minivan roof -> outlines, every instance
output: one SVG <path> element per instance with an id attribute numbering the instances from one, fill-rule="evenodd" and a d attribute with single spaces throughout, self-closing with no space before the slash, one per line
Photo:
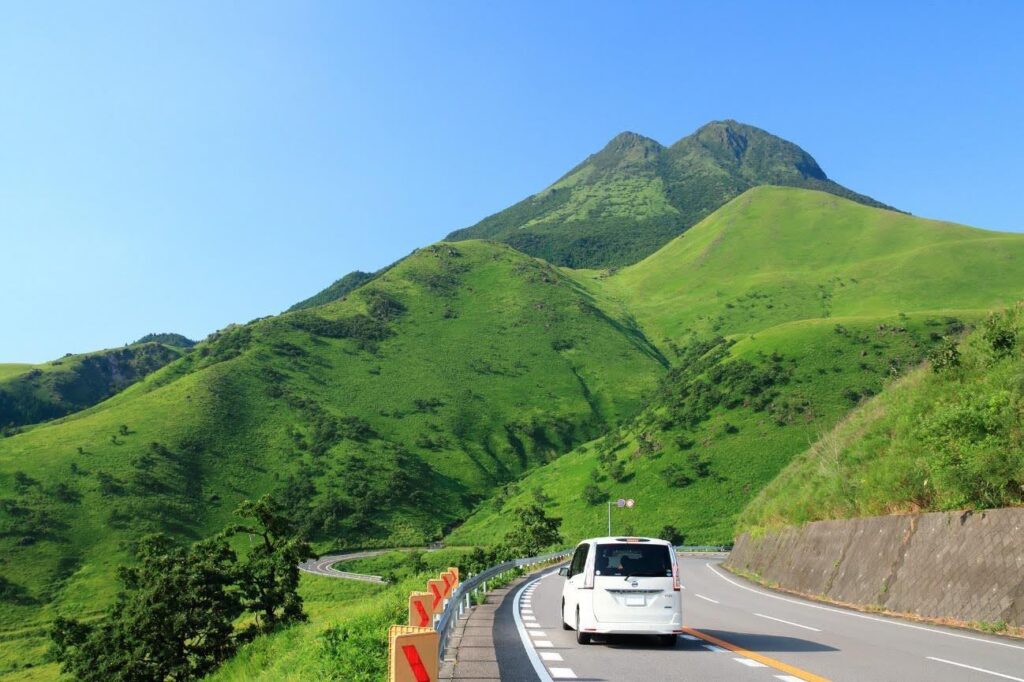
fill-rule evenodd
<path id="1" fill-rule="evenodd" d="M 672 543 L 661 539 L 648 537 L 636 536 L 610 536 L 591 538 L 581 540 L 577 545 L 585 543 L 591 544 L 632 543 L 657 544 L 662 545 L 672 546 Z"/>

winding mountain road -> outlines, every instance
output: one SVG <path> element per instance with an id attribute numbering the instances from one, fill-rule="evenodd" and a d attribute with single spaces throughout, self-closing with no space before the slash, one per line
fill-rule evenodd
<path id="1" fill-rule="evenodd" d="M 750 682 L 842 681 L 857 682 L 951 682 L 955 681 L 1024 682 L 1024 641 L 848 610 L 772 592 L 730 574 L 720 566 L 721 558 L 684 556 L 680 558 L 686 631 L 672 650 L 659 647 L 653 638 L 629 637 L 595 638 L 593 645 L 577 645 L 574 632 L 563 630 L 559 614 L 562 580 L 554 570 L 526 582 L 504 600 L 495 617 L 494 638 L 501 680 L 550 680 L 569 679 L 624 682 L 672 680 Z"/>
<path id="2" fill-rule="evenodd" d="M 350 560 L 373 557 L 394 550 L 386 549 L 373 550 L 322 556 L 318 558 L 306 560 L 297 567 L 303 571 L 328 577 L 370 582 L 382 583 L 386 582 L 383 577 L 379 576 L 339 571 L 333 568 L 334 564 Z"/>

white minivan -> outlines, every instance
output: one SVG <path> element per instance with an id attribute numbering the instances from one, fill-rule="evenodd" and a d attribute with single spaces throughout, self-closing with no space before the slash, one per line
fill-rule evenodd
<path id="1" fill-rule="evenodd" d="M 593 634 L 623 634 L 656 635 L 664 646 L 673 646 L 678 633 L 682 632 L 682 603 L 678 564 L 672 545 L 664 540 L 640 537 L 604 537 L 584 540 L 576 548 L 569 566 L 560 568 L 559 574 L 566 578 L 562 594 L 562 618 L 564 630 L 575 629 L 577 642 L 588 645 Z"/>

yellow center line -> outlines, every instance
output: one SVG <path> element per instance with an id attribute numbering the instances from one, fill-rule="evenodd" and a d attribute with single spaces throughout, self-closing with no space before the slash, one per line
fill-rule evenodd
<path id="1" fill-rule="evenodd" d="M 826 678 L 822 677 L 795 667 L 761 654 L 753 652 L 692 628 L 684 627 L 681 629 L 686 633 L 771 667 L 808 682 L 831 682 Z"/>

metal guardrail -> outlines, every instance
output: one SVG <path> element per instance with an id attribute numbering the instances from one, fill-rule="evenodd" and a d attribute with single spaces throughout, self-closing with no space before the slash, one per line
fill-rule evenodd
<path id="1" fill-rule="evenodd" d="M 695 545 L 693 546 L 676 546 L 674 550 L 678 553 L 684 553 L 691 552 L 695 553 L 704 552 L 728 552 L 732 550 L 733 545 Z"/>
<path id="2" fill-rule="evenodd" d="M 469 607 L 470 595 L 481 587 L 486 591 L 486 583 L 497 576 L 514 569 L 553 561 L 557 559 L 569 558 L 573 549 L 566 550 L 538 556 L 511 560 L 489 568 L 476 575 L 467 578 L 464 582 L 460 579 L 460 583 L 451 596 L 446 607 L 434 627 L 440 636 L 438 654 L 440 661 L 444 661 L 445 653 L 452 628 L 464 612 Z"/>

